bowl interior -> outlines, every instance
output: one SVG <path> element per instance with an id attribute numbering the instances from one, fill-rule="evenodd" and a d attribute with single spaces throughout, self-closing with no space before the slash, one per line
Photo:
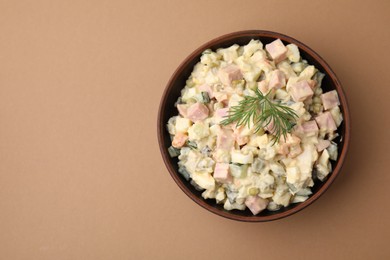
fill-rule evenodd
<path id="1" fill-rule="evenodd" d="M 198 204 L 216 214 L 232 219 L 244 221 L 266 221 L 281 218 L 292 214 L 304 208 L 318 198 L 328 187 L 333 181 L 339 171 L 345 156 L 349 139 L 349 128 L 347 132 L 347 126 L 349 126 L 349 115 L 345 97 L 341 87 L 340 83 L 333 72 L 322 58 L 304 44 L 290 37 L 277 33 L 265 31 L 243 31 L 222 36 L 211 41 L 200 47 L 187 57 L 174 73 L 167 85 L 161 101 L 158 122 L 158 135 L 161 152 L 165 163 L 174 180 L 185 193 Z M 186 81 L 192 72 L 194 65 L 200 61 L 201 54 L 204 50 L 209 48 L 215 51 L 216 49 L 229 47 L 234 44 L 245 45 L 252 39 L 259 39 L 264 45 L 269 43 L 278 38 L 286 44 L 293 43 L 299 47 L 302 58 L 325 74 L 322 84 L 323 91 L 337 90 L 340 98 L 340 109 L 343 115 L 344 120 L 338 129 L 339 137 L 335 140 L 338 144 L 339 159 L 335 162 L 331 161 L 333 170 L 324 182 L 316 181 L 312 189 L 313 195 L 303 203 L 293 204 L 289 206 L 273 212 L 265 210 L 255 216 L 247 209 L 243 211 L 235 210 L 229 211 L 223 210 L 223 205 L 215 203 L 215 200 L 204 200 L 201 196 L 202 191 L 198 191 L 178 173 L 178 158 L 170 158 L 167 149 L 171 144 L 171 140 L 165 126 L 169 118 L 178 114 L 178 112 L 174 104 L 177 100 Z"/>

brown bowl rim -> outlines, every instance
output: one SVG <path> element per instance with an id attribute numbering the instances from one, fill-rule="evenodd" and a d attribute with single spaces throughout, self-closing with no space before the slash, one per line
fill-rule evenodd
<path id="1" fill-rule="evenodd" d="M 307 207 L 323 195 L 339 174 L 345 160 L 350 141 L 350 113 L 347 100 L 343 89 L 339 80 L 336 75 L 324 59 L 308 46 L 297 40 L 292 37 L 276 32 L 264 30 L 244 30 L 226 34 L 213 39 L 203 44 L 186 57 L 177 68 L 170 78 L 166 86 L 161 99 L 158 112 L 157 125 L 157 132 L 160 151 L 164 162 L 172 178 L 184 193 L 196 203 L 207 210 L 217 215 L 224 217 L 228 219 L 246 222 L 262 222 L 280 219 L 296 213 Z M 183 71 L 187 64 L 197 57 L 203 50 L 222 43 L 239 37 L 269 37 L 278 38 L 284 41 L 295 44 L 322 65 L 333 82 L 339 96 L 340 101 L 343 108 L 344 126 L 343 146 L 335 167 L 329 177 L 318 191 L 310 196 L 307 200 L 285 211 L 266 216 L 246 216 L 236 215 L 227 211 L 223 211 L 213 207 L 206 203 L 205 200 L 196 196 L 185 186 L 170 162 L 170 158 L 164 144 L 165 126 L 165 122 L 162 122 L 164 109 L 166 107 L 167 97 L 173 86 L 173 83 Z"/>

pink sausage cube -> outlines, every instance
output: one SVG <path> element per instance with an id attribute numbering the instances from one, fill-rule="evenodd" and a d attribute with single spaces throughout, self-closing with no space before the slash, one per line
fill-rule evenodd
<path id="1" fill-rule="evenodd" d="M 237 80 L 239 80 L 243 78 L 240 68 L 236 65 L 231 64 L 219 70 L 218 75 L 219 78 L 221 82 L 225 85 L 230 85 L 232 81 Z"/>
<path id="2" fill-rule="evenodd" d="M 284 46 L 283 42 L 279 39 L 278 39 L 266 45 L 266 49 L 274 61 L 277 63 L 285 59 L 287 56 L 288 49 Z"/>
<path id="3" fill-rule="evenodd" d="M 258 88 L 263 95 L 266 95 L 267 94 L 269 89 L 266 81 L 265 80 L 261 80 L 263 81 L 258 82 Z"/>
<path id="4" fill-rule="evenodd" d="M 178 110 L 180 115 L 183 117 L 187 117 L 187 113 L 188 105 L 184 104 L 178 104 L 177 107 Z"/>
<path id="5" fill-rule="evenodd" d="M 301 145 L 293 145 L 295 146 L 291 146 L 290 149 L 289 157 L 291 158 L 295 158 L 296 157 L 302 153 L 302 150 Z"/>
<path id="6" fill-rule="evenodd" d="M 337 128 L 337 127 L 333 118 L 330 112 L 326 112 L 316 117 L 315 119 L 317 123 L 321 130 L 331 131 L 335 131 Z"/>
<path id="7" fill-rule="evenodd" d="M 209 113 L 209 109 L 204 104 L 200 103 L 196 103 L 192 105 L 187 109 L 187 118 L 194 122 L 195 122 L 206 119 L 207 118 Z"/>
<path id="8" fill-rule="evenodd" d="M 242 125 L 238 127 L 234 126 L 233 129 L 233 135 L 237 144 L 241 146 L 247 144 L 249 140 L 249 138 L 250 137 L 241 135 L 242 132 L 244 128 Z"/>
<path id="9" fill-rule="evenodd" d="M 320 152 L 327 148 L 330 144 L 330 141 L 328 140 L 324 140 L 320 139 L 317 145 L 316 145 L 318 153 L 319 152 Z"/>
<path id="10" fill-rule="evenodd" d="M 236 135 L 235 138 L 235 140 L 239 146 L 241 146 L 247 144 L 249 142 L 249 138 L 248 136 L 244 136 Z"/>
<path id="11" fill-rule="evenodd" d="M 228 100 L 228 95 L 226 93 L 222 92 L 214 92 L 214 96 L 218 102 L 223 102 Z"/>
<path id="12" fill-rule="evenodd" d="M 314 93 L 307 81 L 301 81 L 293 84 L 292 85 L 290 89 L 290 93 L 292 97 L 295 102 L 300 102 L 305 100 L 313 95 Z"/>
<path id="13" fill-rule="evenodd" d="M 221 130 L 217 135 L 217 149 L 230 150 L 233 148 L 234 142 L 233 132 L 232 130 L 222 129 Z"/>
<path id="14" fill-rule="evenodd" d="M 315 133 L 319 131 L 317 130 L 319 130 L 316 122 L 314 121 L 316 120 L 313 120 L 306 122 L 302 124 L 302 128 L 304 133 Z"/>
<path id="15" fill-rule="evenodd" d="M 269 83 L 268 88 L 271 89 L 273 88 L 278 89 L 286 85 L 286 77 L 284 73 L 280 70 L 275 70 L 274 72 L 273 70 Z"/>
<path id="16" fill-rule="evenodd" d="M 233 179 L 229 171 L 229 164 L 227 163 L 216 163 L 213 176 L 215 180 L 221 183 L 228 183 L 232 182 Z"/>
<path id="17" fill-rule="evenodd" d="M 257 196 L 250 196 L 245 200 L 245 204 L 254 215 L 256 215 L 265 209 L 268 205 L 268 200 L 262 198 Z"/>
<path id="18" fill-rule="evenodd" d="M 302 125 L 296 125 L 293 129 L 293 133 L 299 136 L 301 136 L 304 132 Z"/>
<path id="19" fill-rule="evenodd" d="M 337 90 L 333 90 L 325 93 L 321 95 L 321 99 L 325 110 L 328 110 L 337 106 L 340 105 L 338 95 L 336 91 Z"/>
<path id="20" fill-rule="evenodd" d="M 219 123 L 223 120 L 226 119 L 226 118 L 228 115 L 229 108 L 220 108 L 222 109 L 217 109 L 215 112 L 215 116 L 217 123 Z"/>
<path id="21" fill-rule="evenodd" d="M 316 82 L 315 80 L 310 79 L 308 80 L 307 81 L 312 90 L 314 91 L 315 88 L 317 83 Z"/>
<path id="22" fill-rule="evenodd" d="M 287 155 L 289 152 L 289 145 L 285 143 L 279 142 L 279 146 L 277 150 L 277 153 L 284 155 Z"/>

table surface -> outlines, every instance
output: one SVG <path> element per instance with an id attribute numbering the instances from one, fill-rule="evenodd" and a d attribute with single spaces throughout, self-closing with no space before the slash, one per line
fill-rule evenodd
<path id="1" fill-rule="evenodd" d="M 0 259 L 304 259 L 384 259 L 390 255 L 389 157 L 389 117 L 388 113 L 389 89 L 390 1 L 380 1 L 124 1 L 0 1 Z M 184 58 L 204 42 L 226 33 L 248 29 L 272 30 L 295 37 L 317 51 L 332 67 L 342 82 L 352 113 L 352 141 L 345 165 L 339 177 L 325 195 L 308 208 L 290 217 L 273 222 L 249 224 L 224 219 L 208 212 L 191 201 L 176 185 L 165 168 L 157 144 L 156 124 L 159 101 L 169 77 Z"/>

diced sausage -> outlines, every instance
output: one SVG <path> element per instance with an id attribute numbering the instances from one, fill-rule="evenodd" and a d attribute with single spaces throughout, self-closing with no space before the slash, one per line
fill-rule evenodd
<path id="1" fill-rule="evenodd" d="M 315 120 L 310 120 L 312 121 L 308 121 L 302 124 L 302 128 L 303 132 L 307 134 L 310 133 L 314 133 L 318 132 L 319 129 L 318 128 L 317 124 Z"/>
<path id="2" fill-rule="evenodd" d="M 233 180 L 229 170 L 229 164 L 227 163 L 216 163 L 213 176 L 215 180 L 221 183 L 229 183 Z"/>
<path id="3" fill-rule="evenodd" d="M 269 89 L 266 81 L 265 80 L 261 80 L 263 81 L 258 82 L 258 88 L 263 95 L 266 95 L 267 94 Z"/>
<path id="4" fill-rule="evenodd" d="M 325 93 L 321 95 L 321 99 L 325 110 L 328 110 L 333 108 L 339 105 L 340 105 L 338 95 L 336 91 L 337 90 L 333 90 Z"/>
<path id="5" fill-rule="evenodd" d="M 206 119 L 207 118 L 209 113 L 209 109 L 204 104 L 200 103 L 196 103 L 192 105 L 187 109 L 187 118 L 194 122 L 195 122 Z"/>
<path id="6" fill-rule="evenodd" d="M 254 215 L 256 215 L 265 209 L 267 209 L 266 208 L 268 204 L 268 200 L 261 198 L 257 196 L 250 196 L 246 198 L 245 203 L 245 204 Z"/>
<path id="7" fill-rule="evenodd" d="M 317 123 L 321 130 L 332 131 L 336 130 L 337 128 L 334 120 L 330 112 L 326 112 L 316 117 L 315 119 Z"/>
<path id="8" fill-rule="evenodd" d="M 232 64 L 220 69 L 218 73 L 218 76 L 221 82 L 225 85 L 230 85 L 232 81 L 237 80 L 239 80 L 243 78 L 243 74 L 241 72 L 240 68 L 236 65 L 235 65 Z"/>
<path id="9" fill-rule="evenodd" d="M 294 101 L 296 102 L 300 102 L 305 100 L 313 95 L 314 93 L 311 87 L 307 81 L 305 79 L 304 81 L 300 81 L 291 85 L 290 90 L 289 90 Z"/>
<path id="10" fill-rule="evenodd" d="M 327 148 L 330 144 L 330 141 L 328 140 L 319 139 L 318 144 L 316 145 L 318 153 L 319 152 L 320 152 Z"/>
<path id="11" fill-rule="evenodd" d="M 295 158 L 296 157 L 302 153 L 302 149 L 300 144 L 296 144 L 298 145 L 294 145 L 290 147 L 289 157 L 291 158 Z"/>
<path id="12" fill-rule="evenodd" d="M 228 115 L 229 108 L 220 108 L 215 111 L 215 116 L 217 123 L 219 123 L 223 120 L 226 119 L 226 118 Z"/>
<path id="13" fill-rule="evenodd" d="M 278 39 L 266 45 L 266 49 L 274 61 L 277 63 L 283 60 L 287 57 L 287 54 L 288 50 L 280 39 Z"/>
<path id="14" fill-rule="evenodd" d="M 269 83 L 268 88 L 271 89 L 273 88 L 278 89 L 286 85 L 286 77 L 284 73 L 280 70 L 276 70 L 272 72 Z"/>
<path id="15" fill-rule="evenodd" d="M 221 149 L 230 151 L 232 149 L 234 142 L 233 131 L 231 130 L 225 129 L 221 129 L 217 135 L 217 149 Z"/>

